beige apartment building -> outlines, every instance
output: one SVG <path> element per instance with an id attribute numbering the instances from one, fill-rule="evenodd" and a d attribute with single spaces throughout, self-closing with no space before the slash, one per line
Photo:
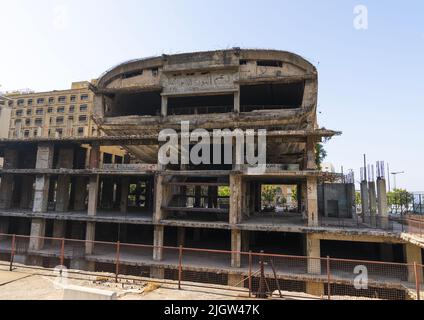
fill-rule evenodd
<path id="1" fill-rule="evenodd" d="M 95 125 L 92 120 L 91 116 L 93 105 L 93 93 L 89 90 L 89 81 L 73 82 L 70 89 L 45 92 L 16 92 L 8 93 L 7 97 L 12 100 L 8 103 L 12 107 L 8 137 L 13 138 L 50 137 L 60 138 L 63 137 L 80 137 L 97 136 L 98 133 Z"/>

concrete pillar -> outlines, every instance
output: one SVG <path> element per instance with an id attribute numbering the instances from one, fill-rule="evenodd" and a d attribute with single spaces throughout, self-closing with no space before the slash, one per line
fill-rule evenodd
<path id="1" fill-rule="evenodd" d="M 87 222 L 86 229 L 86 241 L 88 241 L 84 244 L 86 245 L 85 252 L 88 256 L 89 255 L 93 254 L 94 247 L 94 243 L 90 242 L 95 240 L 95 222 Z"/>
<path id="2" fill-rule="evenodd" d="M 308 177 L 307 180 L 307 198 L 306 203 L 307 203 L 308 225 L 310 227 L 319 225 L 318 213 L 318 209 L 317 180 L 315 177 Z"/>
<path id="3" fill-rule="evenodd" d="M 22 187 L 20 201 L 20 208 L 25 209 L 29 209 L 33 195 L 33 188 L 34 180 L 32 176 L 27 176 L 27 175 L 22 177 Z"/>
<path id="4" fill-rule="evenodd" d="M 91 175 L 89 179 L 88 209 L 87 212 L 89 216 L 95 216 L 97 213 L 98 201 L 99 181 L 99 175 Z"/>
<path id="5" fill-rule="evenodd" d="M 161 208 L 167 206 L 169 202 L 172 198 L 173 194 L 171 186 L 165 184 L 165 177 L 161 175 L 157 175 L 155 179 L 155 200 L 154 215 L 153 219 L 155 223 L 157 223 L 166 218 L 166 212 Z"/>
<path id="6" fill-rule="evenodd" d="M 74 210 L 77 211 L 83 211 L 86 209 L 85 202 L 87 191 L 87 183 L 85 177 L 81 177 L 79 176 L 75 178 L 75 189 L 74 206 Z"/>
<path id="7" fill-rule="evenodd" d="M 305 152 L 306 150 L 305 163 L 305 169 L 308 170 L 315 170 L 317 169 L 316 160 L 316 152 L 315 147 L 316 143 L 315 138 L 308 136 L 307 139 Z"/>
<path id="8" fill-rule="evenodd" d="M 165 277 L 165 269 L 160 267 L 151 267 L 150 270 L 150 278 L 155 279 L 164 279 Z"/>
<path id="9" fill-rule="evenodd" d="M 362 181 L 360 185 L 361 191 L 361 200 L 362 212 L 362 216 L 370 215 L 369 214 L 369 198 L 368 185 L 367 181 Z"/>
<path id="10" fill-rule="evenodd" d="M 229 273 L 228 276 L 228 286 L 234 287 L 238 287 L 243 288 L 244 286 L 244 282 L 245 278 L 243 275 L 237 274 L 233 274 Z"/>
<path id="11" fill-rule="evenodd" d="M 231 174 L 230 177 L 230 190 L 231 190 L 230 194 L 229 217 L 229 223 L 232 224 L 237 224 L 241 222 L 241 218 L 242 190 L 242 177 L 241 175 L 237 175 Z"/>
<path id="12" fill-rule="evenodd" d="M 45 219 L 39 218 L 32 218 L 30 237 L 29 249 L 30 251 L 34 251 L 41 250 L 43 247 L 44 243 L 44 239 L 39 237 L 44 237 L 45 235 L 45 231 L 46 223 Z"/>
<path id="13" fill-rule="evenodd" d="M 185 233 L 186 229 L 183 227 L 178 227 L 177 230 L 177 245 L 180 246 L 185 246 Z"/>
<path id="14" fill-rule="evenodd" d="M 411 265 L 408 268 L 408 281 L 411 282 L 415 283 L 415 272 L 413 264 L 415 263 L 420 264 L 422 264 L 422 252 L 421 248 L 415 245 L 408 243 L 407 242 L 404 246 L 404 255 L 406 259 L 406 263 Z M 421 282 L 424 282 L 423 272 L 423 268 L 420 268 L 419 271 L 420 272 L 419 277 L 421 280 Z"/>
<path id="15" fill-rule="evenodd" d="M 376 190 L 375 181 L 374 183 L 373 181 L 368 183 L 369 201 L 369 211 L 371 216 L 374 217 L 376 216 L 377 210 L 377 203 Z"/>
<path id="16" fill-rule="evenodd" d="M 306 256 L 309 258 L 320 258 L 321 256 L 320 243 L 320 239 L 315 236 L 316 235 L 310 234 L 306 234 Z M 308 259 L 307 268 L 308 273 L 313 274 L 321 274 L 321 260 L 319 259 Z"/>
<path id="17" fill-rule="evenodd" d="M 63 212 L 69 210 L 70 191 L 71 177 L 68 175 L 59 175 L 58 177 L 56 195 L 56 211 Z M 58 168 L 63 169 L 73 169 L 74 152 L 74 148 L 61 148 L 59 151 Z"/>
<path id="18" fill-rule="evenodd" d="M 378 210 L 378 214 L 382 217 L 387 217 L 388 215 L 387 195 L 386 188 L 386 183 L 385 179 L 379 178 L 377 180 L 377 194 L 378 200 L 377 204 Z"/>
<path id="19" fill-rule="evenodd" d="M 89 158 L 89 168 L 92 169 L 99 168 L 100 166 L 100 161 L 101 157 L 100 150 L 100 145 L 96 143 L 94 143 L 91 147 Z"/>
<path id="20" fill-rule="evenodd" d="M 154 226 L 154 241 L 153 256 L 153 260 L 157 261 L 161 261 L 163 258 L 163 251 L 164 231 L 164 226 Z"/>
<path id="21" fill-rule="evenodd" d="M 235 229 L 231 231 L 231 252 L 232 250 L 231 259 L 231 266 L 235 268 L 240 268 L 241 266 L 241 245 L 242 241 L 241 236 L 241 230 L 240 230 Z"/>
<path id="22" fill-rule="evenodd" d="M 324 282 L 307 281 L 306 284 L 306 293 L 312 295 L 319 297 L 320 297 L 324 296 L 325 292 L 325 286 Z"/>
<path id="23" fill-rule="evenodd" d="M 121 213 L 125 213 L 127 212 L 128 202 L 129 189 L 130 185 L 130 179 L 127 177 L 125 177 L 121 179 L 121 192 L 120 207 L 120 211 Z"/>
<path id="24" fill-rule="evenodd" d="M 234 112 L 236 113 L 240 113 L 241 109 L 240 111 L 240 91 L 235 91 L 234 94 Z"/>
<path id="25" fill-rule="evenodd" d="M 35 184 L 34 197 L 33 212 L 46 212 L 48 207 L 48 203 L 49 197 L 48 198 L 50 183 L 50 177 L 46 175 L 37 175 Z M 53 164 L 54 148 L 53 144 L 39 144 L 37 152 L 36 169 L 48 169 L 52 168 Z"/>
<path id="26" fill-rule="evenodd" d="M 166 117 L 168 113 L 168 97 L 166 96 L 162 96 L 161 103 L 161 115 L 162 117 Z"/>

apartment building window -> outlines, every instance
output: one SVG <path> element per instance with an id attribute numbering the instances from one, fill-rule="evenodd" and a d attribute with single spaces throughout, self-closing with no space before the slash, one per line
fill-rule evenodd
<path id="1" fill-rule="evenodd" d="M 43 110 L 44 109 L 37 109 L 36 112 L 37 115 L 42 115 L 44 113 Z"/>
<path id="2" fill-rule="evenodd" d="M 53 112 L 53 108 L 51 107 L 50 106 L 47 110 L 47 113 L 52 113 Z"/>
<path id="3" fill-rule="evenodd" d="M 56 120 L 56 124 L 59 124 L 57 125 L 62 124 L 64 123 L 64 118 L 62 117 L 57 117 Z"/>
<path id="4" fill-rule="evenodd" d="M 72 102 L 76 102 L 76 96 L 74 95 L 70 97 L 70 101 Z"/>
<path id="5" fill-rule="evenodd" d="M 158 72 L 158 68 L 154 68 L 150 71 L 152 71 L 152 75 L 155 77 L 158 76 L 159 70 Z"/>
<path id="6" fill-rule="evenodd" d="M 73 113 L 75 110 L 75 106 L 73 105 L 72 104 L 69 108 L 69 113 Z"/>
<path id="7" fill-rule="evenodd" d="M 80 112 L 86 112 L 88 108 L 88 106 L 86 105 L 80 105 Z"/>
<path id="8" fill-rule="evenodd" d="M 32 106 L 33 104 L 33 99 L 28 99 L 28 103 L 27 101 L 28 106 Z"/>
<path id="9" fill-rule="evenodd" d="M 84 133 L 84 128 L 83 127 L 79 127 L 77 131 L 78 135 L 78 136 L 82 136 Z"/>
<path id="10" fill-rule="evenodd" d="M 79 122 L 87 122 L 87 116 L 86 115 L 83 115 L 79 116 Z"/>
<path id="11" fill-rule="evenodd" d="M 29 130 L 25 130 L 24 133 L 24 137 L 27 137 L 25 138 L 29 137 L 30 133 L 30 131 Z"/>
<path id="12" fill-rule="evenodd" d="M 20 121 L 22 120 L 18 119 L 16 120 L 15 121 L 15 126 L 20 124 L 22 122 Z"/>
<path id="13" fill-rule="evenodd" d="M 17 105 L 19 106 L 23 106 L 25 101 L 23 100 L 25 99 L 20 99 L 17 101 Z"/>
<path id="14" fill-rule="evenodd" d="M 61 96 L 58 98 L 58 102 L 61 103 L 67 102 L 66 101 L 66 97 L 65 96 Z"/>
<path id="15" fill-rule="evenodd" d="M 64 113 L 65 111 L 65 107 L 58 107 L 57 109 L 57 113 Z"/>
<path id="16" fill-rule="evenodd" d="M 80 96 L 81 101 L 87 101 L 89 97 L 87 94 L 84 94 Z"/>
<path id="17" fill-rule="evenodd" d="M 54 97 L 50 97 L 48 101 L 50 103 L 48 104 L 53 104 L 55 102 L 55 98 Z"/>
<path id="18" fill-rule="evenodd" d="M 38 105 L 43 104 L 44 104 L 44 100 L 45 102 L 44 98 L 38 98 L 37 100 L 37 104 L 40 104 Z"/>
<path id="19" fill-rule="evenodd" d="M 23 110 L 18 110 L 17 109 L 16 114 L 17 117 L 22 116 L 23 112 Z"/>
<path id="20" fill-rule="evenodd" d="M 9 101 L 8 105 L 10 106 L 8 107 L 12 107 L 14 104 L 14 102 L 13 101 Z"/>
<path id="21" fill-rule="evenodd" d="M 30 120 L 29 118 L 25 120 L 25 124 L 26 126 L 30 126 L 31 124 L 31 118 Z"/>
<path id="22" fill-rule="evenodd" d="M 68 120 L 71 124 L 72 122 L 73 124 L 74 118 L 73 116 L 69 116 L 68 119 Z"/>
<path id="23" fill-rule="evenodd" d="M 52 124 L 54 120 L 54 118 L 52 117 L 50 117 L 49 122 L 49 124 Z"/>
<path id="24" fill-rule="evenodd" d="M 37 127 L 37 125 L 42 125 L 43 121 L 41 118 L 36 118 L 34 123 Z"/>
<path id="25" fill-rule="evenodd" d="M 62 129 L 56 129 L 56 133 L 58 137 L 62 137 L 63 131 Z"/>
<path id="26" fill-rule="evenodd" d="M 32 110 L 31 109 L 27 109 L 26 113 L 28 116 L 32 114 Z"/>

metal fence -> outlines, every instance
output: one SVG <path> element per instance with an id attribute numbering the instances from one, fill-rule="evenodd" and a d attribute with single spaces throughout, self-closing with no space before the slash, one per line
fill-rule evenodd
<path id="1" fill-rule="evenodd" d="M 92 241 L 69 239 L 0 234 L 0 259 L 12 272 L 16 266 L 27 268 L 64 266 L 69 269 L 104 272 L 109 272 L 117 283 L 128 275 L 146 277 L 159 282 L 163 279 L 174 280 L 180 290 L 195 286 L 225 285 L 227 290 L 236 291 L 242 296 L 256 298 L 286 298 L 294 297 L 322 299 L 421 299 L 422 293 L 424 265 L 418 264 L 394 263 L 327 258 L 318 258 L 261 253 L 160 246 L 114 242 Z"/>

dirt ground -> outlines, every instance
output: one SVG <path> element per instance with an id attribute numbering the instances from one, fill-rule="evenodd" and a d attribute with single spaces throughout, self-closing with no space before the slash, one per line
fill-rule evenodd
<path id="1" fill-rule="evenodd" d="M 125 280 L 122 279 L 116 284 L 113 278 L 107 278 L 108 274 L 94 273 L 90 273 L 90 275 L 74 274 L 69 273 L 67 277 L 59 277 L 57 272 L 45 269 L 32 270 L 34 269 L 17 268 L 11 273 L 6 266 L 0 266 L 0 300 L 62 300 L 64 293 L 64 286 L 69 285 L 74 285 L 117 292 L 118 300 L 204 300 L 243 299 L 247 297 L 246 293 L 242 292 L 235 292 L 216 286 L 212 288 L 187 286 L 183 286 L 182 290 L 178 290 L 177 284 L 172 281 L 166 281 L 166 283 L 154 283 L 131 277 L 133 279 Z"/>

